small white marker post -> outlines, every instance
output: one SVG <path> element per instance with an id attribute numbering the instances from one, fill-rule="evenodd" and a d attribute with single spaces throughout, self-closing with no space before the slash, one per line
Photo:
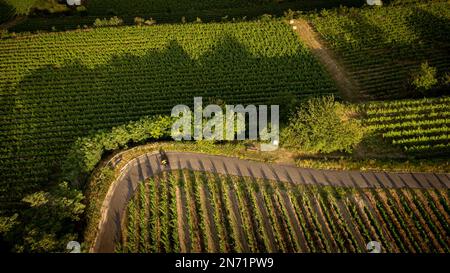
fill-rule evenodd
<path id="1" fill-rule="evenodd" d="M 293 26 L 293 30 L 297 30 L 297 26 Z"/>
<path id="2" fill-rule="evenodd" d="M 290 21 L 291 26 L 293 23 L 294 25 L 294 20 L 292 18 Z"/>

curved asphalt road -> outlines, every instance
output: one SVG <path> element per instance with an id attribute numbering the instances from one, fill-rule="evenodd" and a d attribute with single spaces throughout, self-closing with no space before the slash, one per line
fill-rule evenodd
<path id="1" fill-rule="evenodd" d="M 182 169 L 188 169 L 196 171 L 202 171 L 241 176 L 245 176 L 296 183 L 367 188 L 400 188 L 404 187 L 415 188 L 427 188 L 450 189 L 450 174 L 420 173 L 371 172 L 320 170 L 300 168 L 290 166 L 255 162 L 228 157 L 194 153 L 174 152 L 168 152 L 164 155 L 156 153 L 145 154 L 133 159 L 124 166 L 118 179 L 111 185 L 102 207 L 102 218 L 99 223 L 97 236 L 94 245 L 89 252 L 114 252 L 115 243 L 120 241 L 121 231 L 121 220 L 128 202 L 133 195 L 139 183 L 163 171 Z M 161 164 L 162 157 L 167 161 L 166 165 Z"/>

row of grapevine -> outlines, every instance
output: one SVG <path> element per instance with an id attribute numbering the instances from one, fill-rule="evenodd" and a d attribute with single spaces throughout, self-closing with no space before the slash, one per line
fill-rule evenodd
<path id="1" fill-rule="evenodd" d="M 447 51 L 448 45 L 448 21 L 450 17 L 450 6 L 447 1 L 425 1 L 421 3 L 402 6 L 390 6 L 378 8 L 367 7 L 360 9 L 342 9 L 330 11 L 325 10 L 319 14 L 311 15 L 310 20 L 329 46 L 338 52 L 352 79 L 357 82 L 363 94 L 370 98 L 378 99 L 395 98 L 403 98 L 415 93 L 409 85 L 412 77 L 419 69 L 422 63 L 426 62 L 430 65 L 437 68 L 437 79 L 445 84 L 445 78 L 450 68 L 450 58 Z"/>
<path id="2" fill-rule="evenodd" d="M 133 0 L 133 5 L 129 4 L 129 0 L 92 0 L 87 2 L 87 9 L 89 14 L 108 15 L 113 11 L 117 14 L 121 14 L 138 16 L 154 13 L 165 13 L 169 16 L 180 11 L 186 12 L 193 11 L 204 11 L 205 13 L 212 12 L 216 10 L 237 9 L 241 9 L 242 15 L 249 15 L 247 11 L 256 8 L 269 11 L 280 7 L 286 10 L 290 8 L 294 10 L 299 9 L 319 9 L 342 5 L 360 5 L 361 3 L 356 0 L 334 0 L 320 1 L 296 0 L 285 2 L 277 2 L 261 0 L 229 0 L 225 1 L 209 0 L 187 0 L 183 1 L 173 0 Z M 223 16 L 231 14 L 224 13 Z"/>
<path id="3" fill-rule="evenodd" d="M 274 21 L 270 22 L 254 22 L 174 25 L 160 25 L 149 27 L 101 28 L 87 31 L 41 34 L 0 40 L 0 162 L 0 199 L 6 204 L 30 191 L 39 189 L 51 177 L 57 177 L 60 163 L 76 139 L 103 129 L 108 129 L 148 115 L 169 114 L 174 105 L 183 104 L 192 105 L 194 96 L 202 96 L 205 104 L 219 103 L 234 104 L 269 104 L 282 98 L 292 96 L 300 98 L 315 95 L 335 93 L 334 85 L 325 72 L 286 24 Z"/>
<path id="4" fill-rule="evenodd" d="M 180 187 L 173 175 L 163 175 L 163 176 L 152 179 L 144 183 L 140 184 L 136 194 L 127 206 L 127 218 L 124 224 L 124 230 L 122 238 L 123 243 L 119 249 L 124 252 L 161 252 L 168 253 L 180 251 L 180 245 L 178 229 L 178 215 L 176 206 L 177 202 L 175 191 Z"/>
<path id="5" fill-rule="evenodd" d="M 80 28 L 91 27 L 97 18 L 109 18 L 113 16 L 117 16 L 123 19 L 123 23 L 127 25 L 134 25 L 136 17 L 141 17 L 145 19 L 155 19 L 157 23 L 215 22 L 225 21 L 248 20 L 252 20 L 258 18 L 264 14 L 270 14 L 276 16 L 283 16 L 287 10 L 311 10 L 337 7 L 341 5 L 354 6 L 360 6 L 364 3 L 358 0 L 302 0 L 280 1 L 254 0 L 187 0 L 183 1 L 173 0 L 91 0 L 86 2 L 86 10 L 75 13 L 74 11 L 72 16 L 44 17 L 32 16 L 15 26 L 10 28 L 10 32 L 39 31 L 60 31 Z M 5 0 L 20 2 L 25 0 Z"/>
<path id="6" fill-rule="evenodd" d="M 130 202 L 123 232 L 123 239 L 118 251 L 135 252 L 166 252 L 170 251 L 195 252 L 347 252 L 363 253 L 367 251 L 366 244 L 370 241 L 377 241 L 381 243 L 383 252 L 446 252 L 450 251 L 449 231 L 448 191 L 435 189 L 423 190 L 406 188 L 400 189 L 369 189 L 306 185 L 216 174 L 182 170 L 163 174 L 154 179 L 143 182 L 134 199 Z M 157 235 L 161 242 L 160 247 L 151 247 L 156 241 L 144 234 L 154 234 L 153 229 L 157 229 Z M 151 199 L 159 199 L 159 208 L 151 206 Z M 159 197 L 155 196 L 151 188 L 155 186 L 159 188 Z M 176 207 L 184 207 L 183 214 L 177 213 Z M 176 209 L 166 210 L 167 204 Z M 153 219 L 151 215 L 157 215 L 157 220 Z M 184 192 L 186 199 L 179 194 Z M 186 245 L 182 249 L 177 245 Z"/>
<path id="7" fill-rule="evenodd" d="M 385 140 L 395 146 L 400 147 L 406 152 L 412 155 L 428 155 L 433 154 L 448 155 L 450 151 L 450 136 L 449 132 L 450 122 L 450 97 L 441 97 L 443 98 L 412 100 L 402 100 L 386 102 L 375 102 L 369 103 L 363 106 L 364 118 L 364 122 L 368 128 L 377 134 L 381 135 Z"/>

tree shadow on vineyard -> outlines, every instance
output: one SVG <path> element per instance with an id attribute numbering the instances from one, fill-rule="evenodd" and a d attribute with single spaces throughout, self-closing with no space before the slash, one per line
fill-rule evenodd
<path id="1" fill-rule="evenodd" d="M 58 13 L 52 14 L 41 14 L 30 17 L 22 23 L 10 29 L 10 32 L 44 31 L 42 30 L 52 31 L 52 27 L 58 29 L 59 31 L 77 29 L 86 25 L 91 27 L 97 18 L 110 18 L 114 16 L 120 17 L 123 21 L 124 25 L 136 25 L 134 20 L 137 16 L 147 19 L 151 18 L 155 19 L 157 23 L 169 23 L 196 22 L 198 17 L 204 22 L 217 22 L 243 20 L 252 20 L 268 14 L 279 17 L 284 15 L 287 10 L 297 11 L 299 10 L 306 11 L 310 11 L 318 9 L 334 8 L 339 6 L 358 7 L 363 6 L 363 1 L 359 0 L 318 0 L 312 1 L 308 0 L 298 1 L 275 1 L 268 0 L 264 1 L 253 1 L 254 3 L 245 6 L 240 5 L 236 6 L 237 1 L 210 1 L 216 3 L 206 7 L 203 2 L 198 7 L 182 8 L 180 6 L 186 6 L 183 1 L 174 1 L 170 4 L 160 1 L 165 7 L 156 8 L 155 3 L 140 5 L 135 3 L 131 5 L 126 1 L 121 1 L 122 7 L 118 6 L 118 1 L 103 1 L 95 7 L 88 5 L 87 11 L 81 12 L 68 12 L 67 16 L 62 16 Z"/>
<path id="2" fill-rule="evenodd" d="M 9 20 L 15 13 L 15 8 L 10 4 L 4 0 L 0 0 L 0 24 Z"/>
<path id="3" fill-rule="evenodd" d="M 448 44 L 450 40 L 448 33 L 450 33 L 450 20 L 446 18 L 440 17 L 422 8 L 419 7 L 414 9 L 414 11 L 407 19 L 410 29 L 415 32 L 418 37 L 423 41 L 431 41 L 441 43 L 444 43 L 439 46 L 444 46 L 448 48 Z"/>
<path id="4" fill-rule="evenodd" d="M 326 77 L 322 69 L 314 64 L 314 58 L 298 51 L 299 56 L 282 56 L 268 57 L 256 56 L 249 51 L 233 37 L 224 35 L 210 50 L 197 58 L 193 58 L 175 41 L 171 41 L 163 50 L 150 50 L 143 56 L 128 54 L 113 57 L 108 63 L 90 68 L 75 60 L 61 66 L 48 66 L 34 71 L 25 77 L 16 88 L 14 102 L 8 115 L 15 128 L 20 129 L 18 137 L 16 129 L 12 129 L 5 133 L 15 137 L 11 144 L 15 150 L 9 154 L 18 162 L 6 170 L 6 176 L 17 176 L 16 181 L 25 175 L 19 171 L 25 169 L 24 164 L 31 170 L 28 179 L 47 181 L 55 179 L 51 175 L 59 172 L 60 163 L 68 149 L 77 137 L 89 135 L 102 129 L 108 129 L 148 115 L 169 114 L 173 106 L 180 104 L 193 105 L 193 96 L 202 96 L 204 105 L 215 103 L 220 105 L 229 104 L 269 104 L 281 96 L 288 96 L 292 94 L 298 98 L 305 94 L 314 94 L 336 92 L 331 82 L 316 80 L 321 73 Z"/>
<path id="5" fill-rule="evenodd" d="M 422 8 L 416 8 L 412 14 L 407 19 L 409 23 L 410 29 L 412 29 L 422 43 L 423 51 L 424 56 L 429 56 L 428 58 L 421 60 L 422 63 L 426 61 L 433 67 L 437 68 L 437 76 L 439 83 L 432 90 L 428 90 L 426 94 L 427 97 L 433 97 L 445 95 L 450 95 L 450 85 L 445 79 L 445 75 L 450 71 L 450 38 L 448 34 L 450 31 L 450 20 L 446 18 L 436 15 Z M 421 63 L 418 63 L 415 70 L 419 69 Z M 418 95 L 423 96 L 424 94 L 421 93 Z"/>
<path id="6" fill-rule="evenodd" d="M 351 20 L 343 28 L 347 38 L 340 38 L 345 48 L 354 48 L 362 59 L 356 61 L 356 66 L 359 62 L 363 62 L 364 73 L 359 73 L 356 79 L 363 86 L 367 86 L 377 85 L 377 88 L 370 91 L 372 96 L 376 99 L 398 99 L 417 96 L 417 94 L 409 89 L 409 84 L 411 72 L 430 56 L 436 53 L 433 49 L 425 47 L 423 42 L 429 40 L 429 36 L 431 26 L 429 22 L 436 21 L 433 14 L 425 12 L 423 13 L 414 14 L 406 20 L 409 21 L 408 30 L 417 33 L 418 39 L 407 40 L 402 37 L 392 37 L 392 35 L 386 32 L 387 30 L 377 25 L 365 16 L 357 13 L 350 16 Z M 417 22 L 424 22 L 423 27 L 417 26 Z M 356 49 L 352 42 L 356 40 Z M 438 25 L 446 24 L 446 22 L 442 22 Z M 349 54 L 355 54 L 351 50 Z"/>

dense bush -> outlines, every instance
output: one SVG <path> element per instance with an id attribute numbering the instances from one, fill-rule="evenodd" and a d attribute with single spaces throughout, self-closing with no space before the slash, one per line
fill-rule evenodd
<path id="1" fill-rule="evenodd" d="M 21 200 L 26 205 L 20 212 L 9 216 L 0 216 L 0 235 L 10 246 L 16 252 L 62 252 L 68 242 L 77 239 L 74 226 L 75 222 L 80 220 L 80 216 L 83 212 L 85 206 L 80 202 L 84 199 L 82 193 L 69 187 L 68 183 L 63 182 L 47 191 L 41 191 L 28 195 Z M 101 159 L 104 152 L 125 147 L 130 143 L 139 143 L 149 139 L 159 139 L 170 136 L 170 130 L 172 122 L 170 117 L 157 116 L 157 117 L 146 118 L 121 126 L 114 127 L 110 132 L 102 131 L 91 137 L 79 138 L 69 153 L 67 159 L 63 164 L 65 178 L 72 182 L 78 182 L 86 175 L 90 173 Z"/>
<path id="2" fill-rule="evenodd" d="M 297 111 L 290 119 L 289 125 L 283 129 L 281 139 L 284 146 L 301 150 L 301 151 L 315 153 L 328 153 L 338 151 L 345 151 L 349 152 L 353 147 L 361 141 L 363 134 L 363 129 L 359 122 L 350 116 L 345 106 L 335 101 L 333 96 L 328 96 L 320 98 L 314 98 L 309 100 L 300 106 Z"/>
<path id="3" fill-rule="evenodd" d="M 79 221 L 85 206 L 81 203 L 83 196 L 79 191 L 69 188 L 68 183 L 62 183 L 46 191 L 40 191 L 26 196 L 22 201 L 25 206 L 20 212 L 8 217 L 0 217 L 0 234 L 7 243 L 9 243 L 13 250 L 17 252 L 60 252 L 64 250 L 68 242 L 77 239 L 75 232 L 75 222 Z"/>
<path id="4" fill-rule="evenodd" d="M 145 19 L 140 17 L 136 17 L 135 16 L 134 21 L 135 24 L 140 26 L 144 24 L 145 20 Z"/>
<path id="5" fill-rule="evenodd" d="M 105 151 L 110 151 L 125 147 L 130 143 L 140 143 L 146 140 L 166 138 L 170 136 L 170 132 L 172 121 L 170 117 L 158 116 L 157 117 L 143 118 L 141 120 L 124 125 L 115 127 L 110 131 L 101 131 L 93 136 L 80 138 L 74 144 L 62 166 L 64 178 L 70 181 L 77 182 L 81 182 L 83 175 L 89 174 L 95 167 L 100 160 Z"/>
<path id="6" fill-rule="evenodd" d="M 152 18 L 150 18 L 147 20 L 143 18 L 139 17 L 135 17 L 134 19 L 134 23 L 139 26 L 146 25 L 152 25 L 156 24 L 156 20 L 155 20 Z"/>
<path id="7" fill-rule="evenodd" d="M 70 10 L 67 5 L 59 3 L 57 0 L 0 0 L 0 22 L 5 20 L 1 17 L 8 15 L 6 19 L 10 19 L 13 15 L 27 15 L 32 14 L 38 12 L 46 12 L 53 13 L 66 12 Z M 9 13 L 5 13 L 6 10 Z"/>
<path id="8" fill-rule="evenodd" d="M 413 77 L 412 78 L 412 86 L 418 91 L 422 93 L 425 93 L 434 87 L 438 84 L 437 74 L 437 70 L 436 68 L 429 65 L 428 62 L 425 62 L 421 64 L 420 69 L 414 73 Z"/>
<path id="9" fill-rule="evenodd" d="M 115 26 L 119 26 L 123 24 L 123 19 L 120 18 L 116 16 L 115 16 L 108 19 L 96 19 L 93 25 L 95 27 L 104 27 Z"/>

